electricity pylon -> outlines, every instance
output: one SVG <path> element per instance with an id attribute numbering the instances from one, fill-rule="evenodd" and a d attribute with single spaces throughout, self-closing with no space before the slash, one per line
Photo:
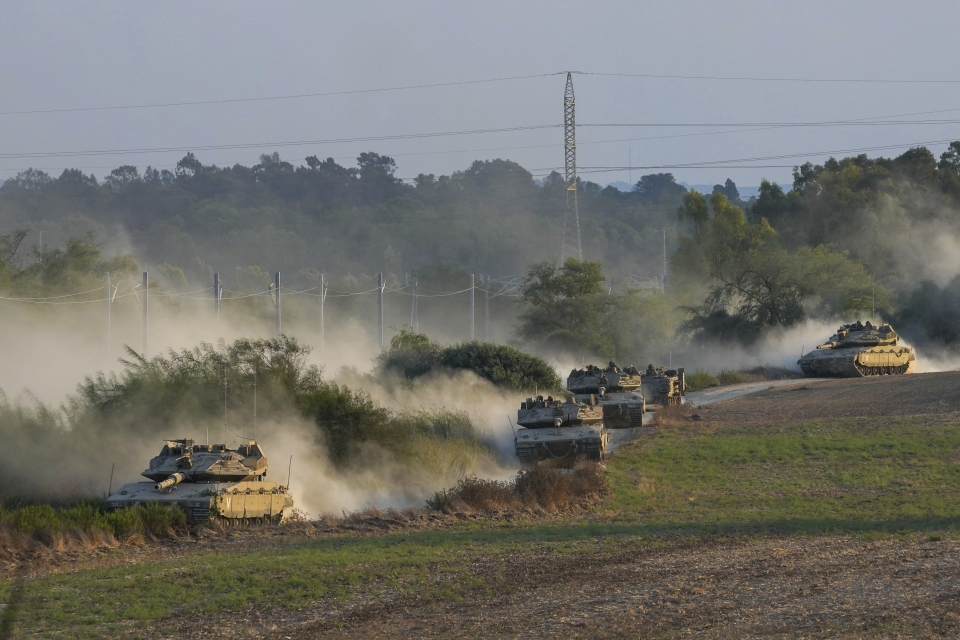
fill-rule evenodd
<path id="1" fill-rule="evenodd" d="M 571 256 L 576 256 L 579 260 L 583 260 L 577 198 L 576 151 L 575 97 L 572 80 L 572 73 L 568 72 L 566 86 L 564 94 L 565 178 L 566 197 L 565 202 L 563 235 L 560 258 L 561 266 L 565 259 Z"/>

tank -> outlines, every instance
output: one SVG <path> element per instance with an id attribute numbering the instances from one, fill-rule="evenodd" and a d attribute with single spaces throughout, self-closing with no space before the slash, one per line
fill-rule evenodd
<path id="1" fill-rule="evenodd" d="M 608 438 L 602 410 L 597 404 L 579 402 L 573 397 L 562 399 L 539 396 L 521 403 L 517 419 L 519 427 L 515 436 L 515 451 L 521 462 L 529 464 L 558 459 L 575 459 L 582 456 L 597 461 L 604 459 Z"/>
<path id="2" fill-rule="evenodd" d="M 898 345 L 899 336 L 888 323 L 874 326 L 869 321 L 865 324 L 859 321 L 855 323 L 842 325 L 828 341 L 800 358 L 797 363 L 807 377 L 856 377 L 882 375 L 897 375 L 911 373 L 915 366 L 916 356 L 911 348 Z"/>
<path id="3" fill-rule="evenodd" d="M 586 403 L 593 402 L 601 408 L 604 425 L 609 429 L 634 428 L 642 426 L 642 416 L 647 411 L 645 399 L 640 389 L 642 384 L 640 372 L 631 365 L 621 370 L 612 360 L 603 370 L 594 365 L 588 365 L 583 369 L 573 369 L 567 379 L 567 388 L 579 402 Z"/>
<path id="4" fill-rule="evenodd" d="M 106 499 L 107 509 L 114 510 L 145 503 L 155 503 L 178 506 L 184 510 L 189 522 L 198 523 L 214 520 L 232 524 L 278 524 L 286 510 L 294 505 L 287 486 L 264 480 L 267 473 L 267 459 L 258 443 L 252 440 L 234 450 L 228 449 L 225 444 L 198 445 L 189 439 L 167 440 L 159 455 L 150 460 L 149 468 L 141 473 L 152 482 L 141 481 L 123 485 Z"/>
<path id="5" fill-rule="evenodd" d="M 685 372 L 684 368 L 667 369 L 650 365 L 641 373 L 641 392 L 647 403 L 648 407 L 675 405 L 681 404 L 686 391 Z"/>

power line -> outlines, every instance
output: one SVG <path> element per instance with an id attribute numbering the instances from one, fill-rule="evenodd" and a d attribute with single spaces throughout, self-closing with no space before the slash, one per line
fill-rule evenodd
<path id="1" fill-rule="evenodd" d="M 181 152 L 234 149 L 239 149 L 334 144 L 338 143 L 414 139 L 510 132 L 556 128 L 563 126 L 558 124 L 549 124 L 485 129 L 378 136 L 277 142 L 228 144 L 224 145 L 198 145 L 179 147 L 169 147 L 73 151 L 18 153 L 0 153 L 0 159 L 29 158 L 99 156 L 133 154 Z"/>
<path id="2" fill-rule="evenodd" d="M 566 71 L 492 78 L 362 89 L 252 97 L 138 104 L 15 110 L 0 111 L 0 116 L 111 111 L 229 104 L 250 103 L 378 93 L 482 84 L 542 78 L 565 75 Z M 958 84 L 960 80 L 912 79 L 826 78 L 771 77 L 743 76 L 717 76 L 695 75 L 574 71 L 569 73 L 587 76 L 637 78 L 726 81 L 821 83 L 916 84 Z"/>
<path id="3" fill-rule="evenodd" d="M 734 128 L 757 127 L 782 128 L 805 127 L 863 126 L 939 125 L 960 123 L 960 119 L 941 119 L 937 120 L 874 120 L 870 121 L 862 120 L 829 121 L 817 122 L 751 122 L 709 123 L 596 123 L 578 124 L 577 127 L 606 128 L 660 128 L 729 127 Z"/>
<path id="4" fill-rule="evenodd" d="M 954 142 L 953 138 L 949 139 L 902 144 L 888 145 L 801 153 L 749 158 L 708 161 L 704 161 L 693 163 L 679 163 L 668 165 L 653 165 L 628 167 L 620 166 L 604 166 L 582 167 L 582 172 L 597 173 L 616 171 L 673 168 L 722 168 L 726 169 L 745 168 L 789 167 L 794 165 L 768 165 L 747 167 L 743 166 L 728 166 L 728 163 L 754 162 L 837 154 L 844 154 L 922 146 Z"/>
<path id="5" fill-rule="evenodd" d="M 2 111 L 0 116 L 15 115 L 106 111 L 157 108 L 223 104 L 272 101 L 373 93 L 480 84 L 548 77 L 560 75 L 566 72 L 548 73 L 486 79 L 459 81 L 379 88 L 296 94 L 275 96 L 194 101 L 107 106 Z"/>
<path id="6" fill-rule="evenodd" d="M 746 76 L 718 76 L 696 75 L 600 72 L 591 72 L 576 71 L 571 72 L 580 75 L 661 79 L 728 81 L 777 82 L 813 83 L 886 84 L 960 84 L 960 80 L 950 79 L 943 80 L 927 79 L 906 79 L 826 78 L 772 77 Z"/>

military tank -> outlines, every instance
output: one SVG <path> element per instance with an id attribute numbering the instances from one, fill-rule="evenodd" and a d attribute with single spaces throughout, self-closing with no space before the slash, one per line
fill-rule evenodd
<path id="1" fill-rule="evenodd" d="M 917 358 L 911 348 L 898 345 L 899 336 L 888 323 L 877 327 L 868 322 L 858 322 L 842 325 L 828 341 L 800 358 L 797 363 L 807 377 L 856 377 L 882 375 L 898 375 L 912 373 Z"/>
<path id="2" fill-rule="evenodd" d="M 649 406 L 657 406 L 678 405 L 682 403 L 682 397 L 686 394 L 685 368 L 667 369 L 649 364 L 640 377 L 641 381 L 641 392 Z"/>
<path id="3" fill-rule="evenodd" d="M 601 408 L 604 423 L 607 428 L 634 428 L 642 426 L 642 416 L 647 411 L 645 399 L 640 390 L 642 383 L 640 373 L 633 365 L 621 369 L 612 360 L 603 370 L 594 365 L 588 365 L 583 369 L 573 369 L 567 379 L 567 388 L 578 402 L 587 403 L 593 401 Z"/>
<path id="4" fill-rule="evenodd" d="M 515 436 L 515 453 L 523 464 L 558 459 L 574 459 L 581 456 L 598 461 L 603 460 L 608 440 L 601 407 L 594 403 L 582 403 L 573 398 L 557 399 L 540 396 L 522 401 L 517 418 L 519 428 Z"/>
<path id="5" fill-rule="evenodd" d="M 278 524 L 286 510 L 294 505 L 287 486 L 263 480 L 267 473 L 267 459 L 258 443 L 254 439 L 234 450 L 227 448 L 225 444 L 199 445 L 188 439 L 167 440 L 159 455 L 151 459 L 148 469 L 141 474 L 153 482 L 143 481 L 125 484 L 106 499 L 107 509 L 114 510 L 146 503 L 154 503 L 178 506 L 184 510 L 189 521 L 195 523 L 216 520 L 231 524 Z"/>

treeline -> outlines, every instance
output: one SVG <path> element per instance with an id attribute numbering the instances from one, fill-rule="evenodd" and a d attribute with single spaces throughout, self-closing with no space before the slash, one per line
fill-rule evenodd
<path id="1" fill-rule="evenodd" d="M 145 263 L 171 265 L 182 270 L 188 281 L 207 283 L 211 271 L 218 271 L 232 284 L 251 284 L 251 266 L 266 274 L 277 269 L 289 273 L 323 270 L 337 278 L 349 273 L 357 278 L 382 271 L 398 275 L 440 266 L 466 273 L 490 273 L 495 276 L 522 272 L 533 261 L 556 259 L 561 240 L 564 193 L 563 179 L 555 172 L 539 183 L 524 167 L 507 160 L 477 161 L 450 176 L 419 175 L 411 184 L 398 179 L 394 159 L 374 153 L 361 153 L 354 168 L 310 156 L 298 167 L 275 154 L 263 156 L 255 167 L 204 165 L 190 153 L 172 171 L 121 166 L 101 180 L 72 168 L 55 177 L 38 170 L 24 171 L 0 186 L 0 233 L 24 228 L 34 232 L 28 242 L 36 245 L 40 232 L 49 245 L 92 234 L 101 241 L 122 232 L 132 243 L 133 252 Z M 633 194 L 582 182 L 580 200 L 585 254 L 601 258 L 607 267 L 628 274 L 655 275 L 659 273 L 661 229 L 676 227 L 675 209 L 684 190 L 669 174 L 644 177 Z"/>
<path id="2" fill-rule="evenodd" d="M 719 188 L 708 199 L 696 193 L 686 193 L 679 214 L 687 227 L 670 262 L 680 289 L 701 294 L 687 309 L 691 315 L 682 328 L 702 340 L 731 339 L 749 343 L 771 326 L 790 326 L 807 317 L 835 318 L 882 317 L 892 321 L 913 343 L 954 345 L 960 335 L 960 303 L 953 294 L 960 286 L 960 142 L 954 142 L 938 159 L 925 147 L 914 148 L 895 158 L 869 158 L 864 155 L 796 167 L 792 188 L 786 192 L 778 185 L 763 180 L 757 198 L 737 208 Z"/>
<path id="3" fill-rule="evenodd" d="M 953 345 L 960 335 L 960 303 L 952 292 L 960 290 L 960 141 L 937 158 L 927 148 L 914 148 L 895 158 L 851 157 L 797 167 L 789 190 L 763 180 L 758 196 L 744 202 L 731 179 L 704 195 L 685 190 L 669 173 L 643 176 L 630 193 L 581 181 L 579 198 L 585 257 L 597 265 L 558 265 L 564 194 L 562 178 L 556 172 L 538 181 L 522 166 L 507 160 L 478 161 L 448 176 L 420 175 L 409 183 L 399 179 L 394 159 L 371 152 L 359 155 L 355 168 L 310 156 L 299 166 L 266 154 L 255 167 L 204 165 L 190 153 L 171 171 L 120 166 L 102 180 L 71 169 L 55 178 L 35 169 L 24 172 L 0 186 L 0 230 L 30 229 L 33 236 L 9 236 L 1 257 L 22 285 L 57 282 L 58 264 L 80 264 L 83 251 L 94 244 L 62 244 L 70 238 L 108 239 L 122 230 L 139 260 L 155 265 L 168 287 L 182 289 L 195 282 L 207 286 L 215 269 L 233 289 L 263 290 L 273 269 L 293 275 L 295 285 L 314 286 L 320 269 L 345 290 L 364 290 L 379 270 L 387 273 L 392 287 L 405 285 L 408 271 L 425 275 L 435 290 L 454 291 L 467 287 L 469 273 L 525 274 L 518 305 L 498 308 L 499 319 L 518 323 L 515 337 L 525 344 L 619 359 L 655 355 L 686 339 L 752 342 L 771 327 L 793 325 L 807 318 L 886 318 L 913 342 Z M 654 278 L 661 274 L 662 230 L 666 228 L 670 265 L 666 295 L 633 289 L 631 277 Z M 89 273 L 133 268 L 132 258 L 111 266 L 101 261 L 82 268 Z M 11 251 L 17 239 L 29 250 Z M 46 246 L 36 246 L 42 231 Z"/>

